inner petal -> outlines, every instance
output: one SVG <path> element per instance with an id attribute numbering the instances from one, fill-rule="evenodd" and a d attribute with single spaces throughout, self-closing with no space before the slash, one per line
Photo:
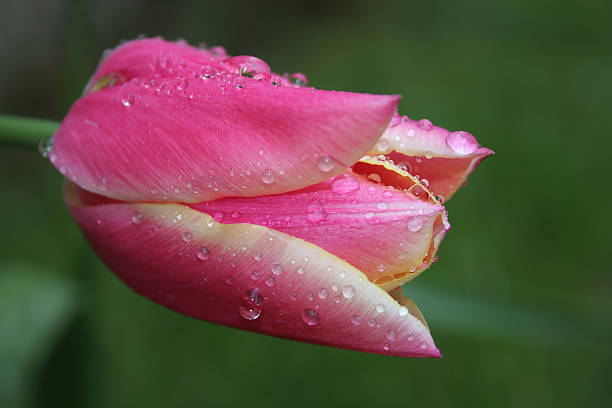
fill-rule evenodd
<path id="1" fill-rule="evenodd" d="M 367 275 L 370 280 L 392 288 L 410 279 L 427 266 L 432 257 L 432 250 L 437 249 L 436 238 L 439 234 L 439 226 L 447 225 L 443 207 L 429 197 L 425 200 L 399 188 L 369 181 L 366 177 L 351 171 L 304 189 L 277 195 L 243 198 L 235 197 L 188 205 L 194 209 L 209 214 L 217 221 L 225 224 L 246 223 L 265 226 L 308 241 L 325 249 L 355 266 Z"/>

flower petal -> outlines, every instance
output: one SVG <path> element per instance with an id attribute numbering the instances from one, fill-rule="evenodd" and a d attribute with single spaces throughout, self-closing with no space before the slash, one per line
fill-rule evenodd
<path id="1" fill-rule="evenodd" d="M 70 179 L 87 190 L 125 201 L 163 201 L 200 202 L 227 196 L 252 196 L 282 193 L 317 183 L 342 172 L 368 151 L 384 131 L 395 110 L 399 97 L 316 90 L 311 88 L 274 85 L 268 78 L 265 63 L 252 57 L 235 57 L 222 60 L 212 59 L 205 53 L 181 44 L 167 43 L 149 49 L 150 39 L 124 44 L 107 57 L 86 94 L 75 103 L 54 136 L 50 157 L 53 164 Z"/>
<path id="2" fill-rule="evenodd" d="M 343 259 L 367 275 L 368 279 L 376 283 L 385 284 L 385 289 L 396 287 L 415 277 L 427 267 L 431 258 L 430 249 L 437 235 L 435 229 L 442 221 L 444 208 L 433 201 L 423 201 L 409 193 L 366 180 L 363 176 L 349 172 L 307 188 L 279 195 L 270 195 L 247 198 L 227 198 L 190 205 L 190 207 L 213 216 L 216 220 L 225 224 L 245 223 L 265 226 L 312 243 Z"/>
<path id="3" fill-rule="evenodd" d="M 118 203 L 86 192 L 67 182 L 65 196 L 71 213 L 98 254 L 117 275 L 137 292 L 169 308 L 193 317 L 238 328 L 307 342 L 381 354 L 420 357 L 440 357 L 427 327 L 381 288 L 369 282 L 364 274 L 339 258 L 310 243 L 261 226 L 245 224 L 222 225 L 207 215 L 180 204 L 148 204 Z"/>
<path id="4" fill-rule="evenodd" d="M 445 129 L 435 126 L 427 119 L 416 121 L 396 114 L 384 134 L 369 153 L 371 155 L 386 155 L 396 163 L 400 163 L 411 173 L 427 180 L 434 194 L 442 196 L 447 200 L 464 184 L 471 173 L 480 162 L 493 153 L 490 149 L 480 147 L 476 139 L 470 133 L 462 131 L 451 132 Z"/>

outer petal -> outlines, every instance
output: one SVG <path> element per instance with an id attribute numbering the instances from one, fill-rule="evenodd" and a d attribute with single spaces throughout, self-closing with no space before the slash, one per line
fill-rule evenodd
<path id="1" fill-rule="evenodd" d="M 369 280 L 382 283 L 393 281 L 397 285 L 411 279 L 427 266 L 430 259 L 426 259 L 434 241 L 436 223 L 442 223 L 444 207 L 432 202 L 422 201 L 409 193 L 366 180 L 361 175 L 349 172 L 304 189 L 283 194 L 246 198 L 227 198 L 191 205 L 195 209 L 207 213 L 224 224 L 245 223 L 266 226 L 312 243 L 343 259 L 367 275 Z"/>
<path id="2" fill-rule="evenodd" d="M 193 317 L 242 329 L 303 341 L 374 353 L 420 357 L 439 357 L 428 328 L 382 289 L 368 281 L 364 274 L 335 256 L 307 242 L 261 226 L 242 224 L 227 225 L 215 222 L 212 217 L 179 204 L 145 204 L 113 203 L 106 199 L 95 205 L 96 199 L 69 183 L 65 195 L 71 212 L 95 250 L 115 273 L 136 291 L 172 309 Z"/>
<path id="3" fill-rule="evenodd" d="M 54 136 L 50 157 L 55 166 L 70 179 L 87 190 L 125 201 L 163 201 L 201 202 L 227 196 L 253 196 L 286 192 L 317 183 L 342 172 L 368 151 L 384 131 L 395 110 L 399 97 L 328 91 L 274 85 L 267 79 L 269 70 L 263 61 L 250 57 L 236 57 L 224 60 L 206 60 L 210 55 L 184 45 L 167 43 L 159 44 L 159 40 L 142 40 L 122 45 L 103 62 L 88 93 L 75 103 Z"/>
<path id="4" fill-rule="evenodd" d="M 427 119 L 416 121 L 396 114 L 384 134 L 369 154 L 374 155 L 384 154 L 397 163 L 401 163 L 409 172 L 428 181 L 431 191 L 448 199 L 464 184 L 471 173 L 480 162 L 493 153 L 490 149 L 480 147 L 474 136 L 467 132 L 461 131 L 451 132 L 445 129 L 435 126 Z"/>

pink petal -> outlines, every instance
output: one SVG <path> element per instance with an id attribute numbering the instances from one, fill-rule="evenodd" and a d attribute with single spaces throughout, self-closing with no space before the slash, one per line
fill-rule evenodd
<path id="1" fill-rule="evenodd" d="M 433 193 L 448 199 L 464 184 L 471 173 L 480 162 L 493 153 L 490 149 L 480 147 L 476 139 L 470 133 L 462 131 L 451 132 L 445 129 L 435 126 L 427 119 L 416 121 L 396 114 L 390 124 L 388 128 L 369 154 L 374 155 L 384 154 L 397 163 L 401 163 L 413 174 L 427 180 Z"/>
<path id="2" fill-rule="evenodd" d="M 253 57 L 213 58 L 211 54 L 185 45 L 154 40 L 139 40 L 122 45 L 104 60 L 89 87 L 90 91 L 75 103 L 54 136 L 50 157 L 55 166 L 70 179 L 87 190 L 125 201 L 164 201 L 200 202 L 227 196 L 252 196 L 282 193 L 315 184 L 343 171 L 365 154 L 382 134 L 395 110 L 399 97 L 316 90 L 310 88 L 274 85 L 272 75 L 264 62 Z"/>
<path id="3" fill-rule="evenodd" d="M 360 351 L 401 356 L 440 357 L 427 327 L 377 285 L 370 283 L 364 274 L 339 258 L 310 243 L 261 226 L 242 224 L 227 225 L 215 222 L 212 217 L 179 204 L 149 204 L 115 203 L 105 198 L 96 206 L 94 197 L 68 182 L 65 195 L 70 211 L 96 252 L 119 277 L 136 291 L 169 308 L 193 317 L 238 328 L 303 341 Z"/>
<path id="4" fill-rule="evenodd" d="M 436 223 L 447 226 L 443 207 L 434 202 L 423 201 L 409 193 L 379 184 L 370 182 L 360 175 L 349 172 L 307 188 L 279 195 L 270 195 L 247 198 L 227 198 L 190 205 L 190 207 L 213 216 L 219 222 L 226 224 L 246 223 L 265 226 L 312 243 L 341 258 L 366 274 L 369 280 L 378 283 L 387 283 L 386 289 L 398 286 L 415 277 L 427 267 L 433 255 L 429 252 L 435 238 L 441 238 L 448 228 L 437 229 Z"/>

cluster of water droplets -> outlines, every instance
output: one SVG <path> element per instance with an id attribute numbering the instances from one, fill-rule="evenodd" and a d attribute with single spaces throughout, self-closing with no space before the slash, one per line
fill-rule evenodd
<path id="1" fill-rule="evenodd" d="M 463 131 L 458 131 L 450 132 L 446 130 L 435 126 L 427 119 L 422 119 L 418 121 L 413 121 L 406 116 L 401 116 L 396 113 L 392 119 L 388 129 L 375 146 L 376 150 L 380 153 L 388 153 L 392 148 L 402 153 L 413 144 L 409 140 L 416 136 L 418 132 L 425 132 L 420 138 L 431 138 L 428 132 L 436 132 L 438 137 L 443 136 L 447 146 L 451 151 L 460 156 L 468 155 L 473 153 L 478 149 L 479 145 L 474 136 L 467 132 Z"/>

